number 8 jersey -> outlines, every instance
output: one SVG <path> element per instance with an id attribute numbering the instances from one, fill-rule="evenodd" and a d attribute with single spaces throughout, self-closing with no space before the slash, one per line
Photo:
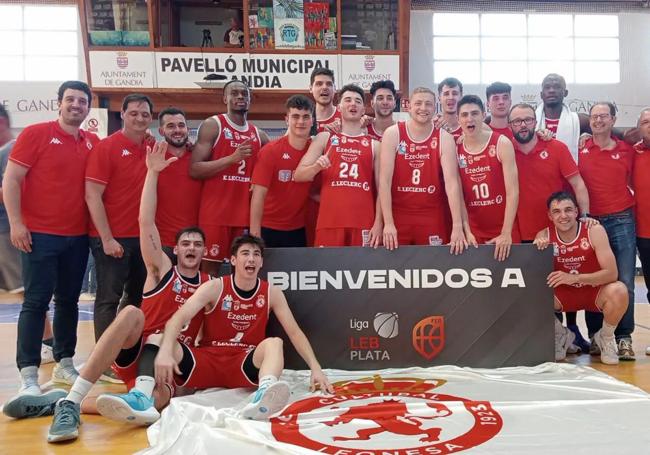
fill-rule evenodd
<path id="1" fill-rule="evenodd" d="M 331 134 L 324 154 L 329 156 L 331 166 L 321 172 L 323 180 L 321 192 L 321 199 L 317 225 L 317 229 L 344 228 L 370 229 L 374 222 L 375 210 L 375 192 L 372 139 L 368 135 L 352 136 L 341 134 Z"/>

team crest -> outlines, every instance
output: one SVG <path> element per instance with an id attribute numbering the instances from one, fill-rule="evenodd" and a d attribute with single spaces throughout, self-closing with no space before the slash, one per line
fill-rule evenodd
<path id="1" fill-rule="evenodd" d="M 332 146 L 338 146 L 340 142 L 340 141 L 338 136 L 333 136 L 330 138 L 330 142 Z"/>
<path id="2" fill-rule="evenodd" d="M 549 158 L 547 157 L 549 156 L 547 151 L 545 150 L 540 153 L 540 158 L 545 160 L 545 159 Z"/>
<path id="3" fill-rule="evenodd" d="M 238 141 L 242 139 L 241 135 L 237 132 L 235 130 L 234 137 L 235 135 L 235 140 L 239 140 Z"/>
<path id="4" fill-rule="evenodd" d="M 213 256 L 218 256 L 220 248 L 218 244 L 212 244 L 211 248 L 210 249 L 210 255 Z"/>
<path id="5" fill-rule="evenodd" d="M 233 136 L 232 131 L 228 128 L 224 128 L 223 130 L 224 136 L 227 139 L 233 140 Z"/>
<path id="6" fill-rule="evenodd" d="M 618 153 L 611 155 L 611 158 L 615 160 L 621 159 L 620 158 L 620 154 Z"/>
<path id="7" fill-rule="evenodd" d="M 292 171 L 290 170 L 279 170 L 278 175 L 278 180 L 281 182 L 287 182 L 291 181 L 292 177 Z"/>
<path id="8" fill-rule="evenodd" d="M 231 295 L 227 295 L 223 298 L 221 308 L 222 311 L 231 311 L 232 309 L 233 303 L 233 299 Z"/>
<path id="9" fill-rule="evenodd" d="M 341 142 L 342 144 L 346 144 L 347 142 L 347 137 L 343 136 L 341 138 Z"/>
<path id="10" fill-rule="evenodd" d="M 172 287 L 172 291 L 178 294 L 180 294 L 182 291 L 182 284 L 179 278 L 176 278 L 174 282 Z"/>
<path id="11" fill-rule="evenodd" d="M 87 146 L 88 150 L 92 150 L 93 147 L 91 143 L 87 141 L 86 144 L 86 148 Z"/>
<path id="12" fill-rule="evenodd" d="M 361 141 L 362 146 L 366 147 L 369 146 L 369 141 L 364 137 Z"/>
<path id="13" fill-rule="evenodd" d="M 264 295 L 259 295 L 256 301 L 256 306 L 259 308 L 265 307 L 263 306 L 266 304 Z"/>
<path id="14" fill-rule="evenodd" d="M 430 361 L 440 353 L 444 347 L 445 343 L 444 316 L 431 316 L 421 320 L 413 327 L 412 336 L 412 344 L 415 350 L 424 358 Z"/>
<path id="15" fill-rule="evenodd" d="M 449 454 L 467 450 L 485 443 L 502 431 L 503 419 L 488 401 L 476 401 L 465 398 L 438 393 L 434 393 L 433 389 L 444 386 L 446 380 L 403 377 L 383 377 L 375 375 L 370 377 L 334 383 L 335 395 L 326 397 L 321 395 L 305 398 L 292 403 L 277 417 L 271 419 L 272 436 L 278 441 L 300 446 L 320 453 L 335 454 L 383 455 L 388 454 Z M 467 426 L 458 423 L 467 422 Z"/>
<path id="16" fill-rule="evenodd" d="M 488 150 L 488 153 L 490 157 L 495 157 L 496 155 L 496 147 L 495 145 L 491 145 Z"/>
<path id="17" fill-rule="evenodd" d="M 437 138 L 433 137 L 431 141 L 430 146 L 432 149 L 436 149 L 438 145 L 438 141 Z"/>
<path id="18" fill-rule="evenodd" d="M 582 238 L 580 244 L 580 248 L 584 250 L 589 250 L 590 246 L 590 244 L 587 238 Z"/>

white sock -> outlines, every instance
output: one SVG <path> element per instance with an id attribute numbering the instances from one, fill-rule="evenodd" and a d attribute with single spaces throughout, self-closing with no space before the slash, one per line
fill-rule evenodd
<path id="1" fill-rule="evenodd" d="M 73 402 L 77 404 L 81 404 L 82 400 L 86 397 L 92 388 L 93 384 L 80 376 L 78 376 L 71 388 L 69 393 L 65 399 Z"/>
<path id="2" fill-rule="evenodd" d="M 613 326 L 604 321 L 601 330 L 602 336 L 605 338 L 609 338 L 614 337 L 614 333 L 617 326 Z"/>
<path id="3" fill-rule="evenodd" d="M 135 385 L 134 388 L 140 391 L 144 394 L 149 398 L 151 398 L 155 387 L 155 379 L 152 377 L 142 375 L 144 376 L 138 376 L 135 381 Z"/>
<path id="4" fill-rule="evenodd" d="M 273 375 L 264 375 L 266 376 L 260 378 L 259 381 L 258 385 L 258 389 L 266 388 L 272 384 L 278 381 L 277 377 Z"/>

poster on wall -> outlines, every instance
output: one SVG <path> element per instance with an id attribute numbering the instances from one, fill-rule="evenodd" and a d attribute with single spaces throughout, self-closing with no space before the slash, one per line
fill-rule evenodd
<path id="1" fill-rule="evenodd" d="M 149 52 L 117 51 L 90 51 L 89 56 L 92 87 L 99 88 L 155 88 L 154 77 L 155 71 L 154 66 L 153 53 Z"/>
<path id="2" fill-rule="evenodd" d="M 275 46 L 278 49 L 304 49 L 305 47 L 304 19 L 280 19 L 274 18 Z"/>
<path id="3" fill-rule="evenodd" d="M 273 8 L 269 7 L 260 7 L 258 10 L 258 26 L 261 28 L 273 28 Z"/>
<path id="4" fill-rule="evenodd" d="M 308 49 L 321 49 L 325 48 L 325 34 L 327 33 L 329 26 L 329 4 L 325 3 L 306 3 L 304 7 L 305 39 L 305 47 Z"/>
<path id="5" fill-rule="evenodd" d="M 103 108 L 91 108 L 88 115 L 81 126 L 83 130 L 96 134 L 101 139 L 107 137 L 108 133 L 108 110 Z"/>
<path id="6" fill-rule="evenodd" d="M 273 0 L 273 13 L 275 19 L 303 19 L 303 0 Z"/>

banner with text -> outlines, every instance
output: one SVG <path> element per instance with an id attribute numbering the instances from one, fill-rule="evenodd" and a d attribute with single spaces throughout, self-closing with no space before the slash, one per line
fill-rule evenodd
<path id="1" fill-rule="evenodd" d="M 353 55 L 347 54 L 341 56 L 341 72 L 336 84 L 341 87 L 347 84 L 355 84 L 360 86 L 365 90 L 369 90 L 372 84 L 377 81 L 389 79 L 393 81 L 397 90 L 401 89 L 399 83 L 400 77 L 400 60 L 398 55 Z"/>
<path id="2" fill-rule="evenodd" d="M 450 255 L 448 247 L 401 247 L 394 251 L 365 248 L 327 248 L 293 249 L 269 249 L 266 255 L 262 275 L 284 291 L 296 320 L 310 340 L 322 366 L 352 370 L 449 364 L 474 367 L 495 367 L 539 364 L 554 359 L 553 296 L 545 280 L 552 269 L 551 250 L 540 252 L 531 245 L 515 245 L 507 262 L 498 262 L 493 258 L 494 247 L 482 246 L 458 256 Z M 286 368 L 305 368 L 304 363 L 287 340 L 285 346 Z M 272 318 L 267 334 L 287 338 L 276 320 Z"/>
<path id="3" fill-rule="evenodd" d="M 93 88 L 117 88 L 121 89 L 156 88 L 153 53 L 149 52 L 117 51 L 89 51 L 89 60 L 92 85 Z"/>

